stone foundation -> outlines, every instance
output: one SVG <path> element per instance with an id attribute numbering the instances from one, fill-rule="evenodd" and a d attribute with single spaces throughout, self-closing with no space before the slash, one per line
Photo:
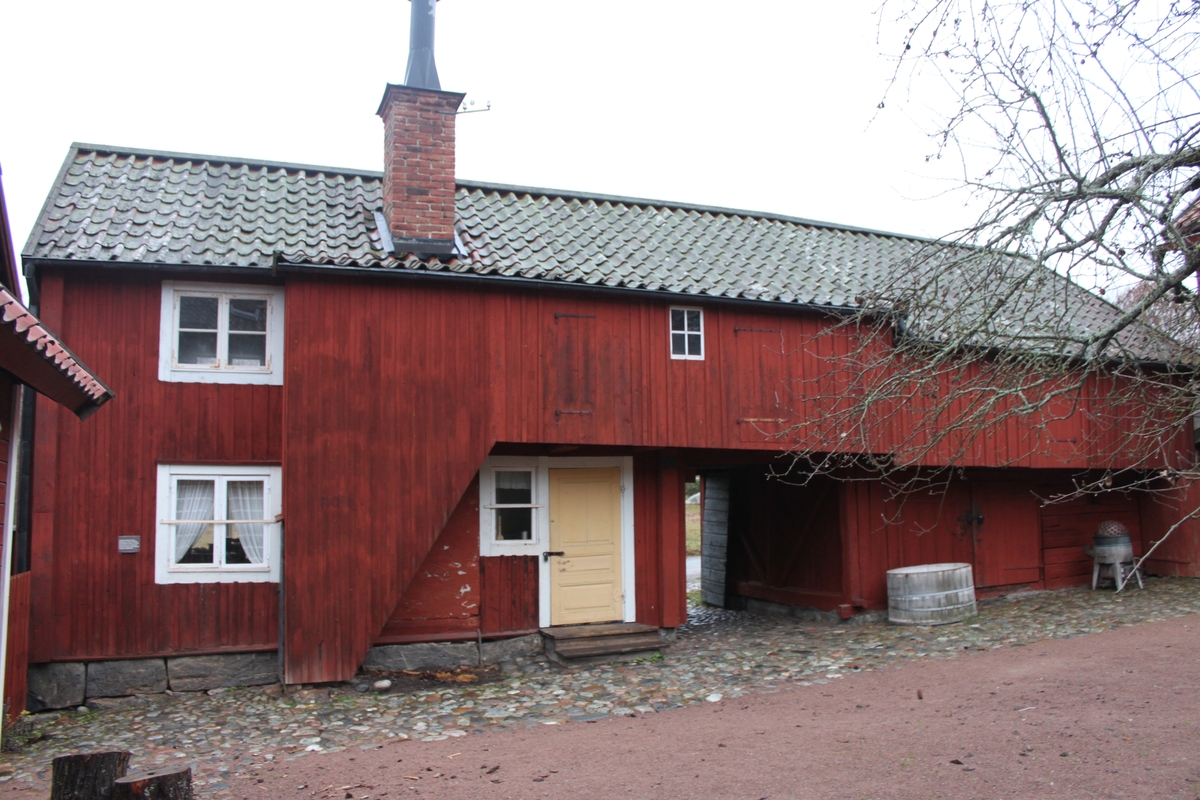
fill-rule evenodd
<path id="1" fill-rule="evenodd" d="M 88 699 L 162 693 L 167 690 L 185 692 L 240 686 L 275 684 L 279 681 L 278 658 L 275 652 L 266 652 L 84 662 L 66 662 L 33 664 L 29 665 L 29 690 L 26 707 L 33 712 L 80 706 Z"/>
<path id="2" fill-rule="evenodd" d="M 274 652 L 261 652 L 86 662 L 60 662 L 29 665 L 28 711 L 36 712 L 81 706 L 90 698 L 113 698 L 166 692 L 195 692 L 234 687 L 267 685 L 279 682 L 278 654 Z M 482 642 L 448 643 L 425 643 L 373 647 L 368 653 L 363 669 L 412 670 L 493 664 L 541 657 L 545 650 L 540 633 L 520 637 Z"/>
<path id="3" fill-rule="evenodd" d="M 544 652 L 543 640 L 539 633 L 519 637 L 482 642 L 482 647 L 476 642 L 450 643 L 424 643 L 376 646 L 370 649 L 362 668 L 366 670 L 417 670 L 437 668 L 451 668 L 459 666 L 475 666 L 481 663 L 493 664 L 523 658 L 535 658 Z"/>

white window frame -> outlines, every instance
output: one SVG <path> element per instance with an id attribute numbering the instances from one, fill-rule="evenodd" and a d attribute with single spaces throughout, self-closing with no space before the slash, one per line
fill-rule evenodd
<path id="1" fill-rule="evenodd" d="M 163 281 L 160 319 L 159 381 L 171 382 L 283 385 L 284 343 L 284 287 L 241 284 L 215 284 L 180 281 Z M 178 364 L 177 357 L 179 326 L 179 298 L 186 295 L 217 297 L 219 301 L 218 322 L 218 365 Z M 263 299 L 267 301 L 266 366 L 234 366 L 224 363 L 228 345 L 228 304 L 230 299 Z"/>
<path id="2" fill-rule="evenodd" d="M 539 474 L 539 459 L 535 457 L 492 457 L 487 459 L 480 471 L 480 552 L 482 556 L 521 555 L 541 555 L 545 528 L 541 513 L 544 509 L 544 502 L 539 499 L 548 496 L 548 486 L 544 491 Z M 496 471 L 528 471 L 532 473 L 532 521 L 531 538 L 527 540 L 496 540 L 495 511 L 498 507 L 495 503 L 495 475 Z"/>
<path id="3" fill-rule="evenodd" d="M 621 494 L 623 621 L 636 621 L 636 589 L 634 511 L 633 498 L 633 457 L 525 457 L 493 456 L 486 459 L 480 470 L 480 555 L 485 557 L 511 555 L 537 556 L 539 565 L 539 593 L 540 627 L 550 626 L 550 562 L 541 555 L 549 549 L 549 471 L 553 469 L 621 467 Z M 494 500 L 495 472 L 526 468 L 534 472 L 533 493 L 534 513 L 531 540 L 511 541 L 494 541 Z"/>
<path id="4" fill-rule="evenodd" d="M 156 584 L 243 582 L 280 582 L 280 523 L 276 521 L 282 511 L 282 469 L 278 466 L 252 466 L 159 464 L 157 476 L 157 509 L 155 545 L 155 580 Z M 264 520 L 264 563 L 231 565 L 183 564 L 174 563 L 175 508 L 175 485 L 178 480 L 199 480 L 210 479 L 227 484 L 231 480 L 244 480 L 258 478 L 264 480 Z M 214 531 L 214 557 L 219 560 L 222 549 L 216 546 L 217 531 Z"/>
<path id="5" fill-rule="evenodd" d="M 668 328 L 668 343 L 670 354 L 672 360 L 693 360 L 702 361 L 705 357 L 704 312 L 702 308 L 685 306 L 670 306 L 667 314 Z M 689 354 L 675 354 L 673 346 L 673 333 L 685 333 L 685 351 L 687 349 L 686 342 L 686 335 L 690 332 L 686 331 L 686 322 L 687 312 L 695 312 L 699 315 L 700 323 L 699 335 L 700 339 L 700 353 L 695 355 Z M 677 310 L 685 312 L 685 329 L 677 332 L 673 327 L 672 312 Z"/>

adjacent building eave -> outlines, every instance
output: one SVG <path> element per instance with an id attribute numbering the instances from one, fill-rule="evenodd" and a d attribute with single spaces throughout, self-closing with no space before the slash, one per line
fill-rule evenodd
<path id="1" fill-rule="evenodd" d="M 98 378 L 8 290 L 0 288 L 0 367 L 22 382 L 73 412 L 81 419 L 85 419 L 114 397 L 113 392 Z"/>

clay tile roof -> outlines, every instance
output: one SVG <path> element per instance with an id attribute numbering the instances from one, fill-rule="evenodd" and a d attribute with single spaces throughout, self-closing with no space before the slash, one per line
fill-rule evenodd
<path id="1" fill-rule="evenodd" d="M 730 298 L 847 309 L 895 280 L 912 263 L 944 271 L 951 284 L 943 302 L 982 303 L 991 287 L 985 266 L 973 268 L 963 249 L 921 238 L 768 214 L 643 200 L 460 181 L 456 197 L 459 256 L 445 260 L 386 253 L 372 213 L 381 205 L 382 173 L 75 144 L 24 251 L 26 260 L 64 259 L 166 265 L 269 267 L 276 252 L 284 263 L 447 272 L 666 292 L 681 296 Z M 1065 325 L 1081 334 L 1102 329 L 1122 314 L 1119 308 L 1044 268 L 1035 278 L 1055 283 L 1058 291 L 1039 293 L 1031 306 L 996 316 L 998 339 L 1028 339 L 1030 326 Z M 1116 345 L 1150 360 L 1168 360 L 1172 348 L 1150 332 L 1131 330 Z"/>

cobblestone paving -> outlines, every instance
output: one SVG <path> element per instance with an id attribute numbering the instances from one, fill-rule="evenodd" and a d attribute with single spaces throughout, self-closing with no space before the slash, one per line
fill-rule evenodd
<path id="1" fill-rule="evenodd" d="M 661 659 L 567 670 L 543 661 L 515 664 L 500 683 L 437 689 L 413 695 L 360 693 L 351 686 L 307 688 L 281 695 L 278 687 L 232 689 L 210 693 L 159 695 L 128 699 L 115 707 L 38 715 L 34 720 L 48 737 L 7 758 L 13 772 L 0 778 L 19 786 L 46 787 L 51 759 L 58 754 L 108 748 L 131 750 L 133 769 L 147 769 L 167 763 L 190 763 L 200 797 L 222 797 L 232 776 L 315 751 L 377 746 L 382 742 L 404 738 L 430 740 L 472 735 L 490 728 L 570 723 L 611 715 L 647 714 L 755 691 L 826 683 L 847 674 L 922 659 L 956 657 L 970 652 L 1074 636 L 1200 612 L 1200 579 L 1160 578 L 1120 595 L 1081 588 L 981 601 L 979 615 L 962 623 L 932 628 L 899 627 L 881 623 L 854 625 L 812 622 L 693 607 L 689 622 Z"/>

